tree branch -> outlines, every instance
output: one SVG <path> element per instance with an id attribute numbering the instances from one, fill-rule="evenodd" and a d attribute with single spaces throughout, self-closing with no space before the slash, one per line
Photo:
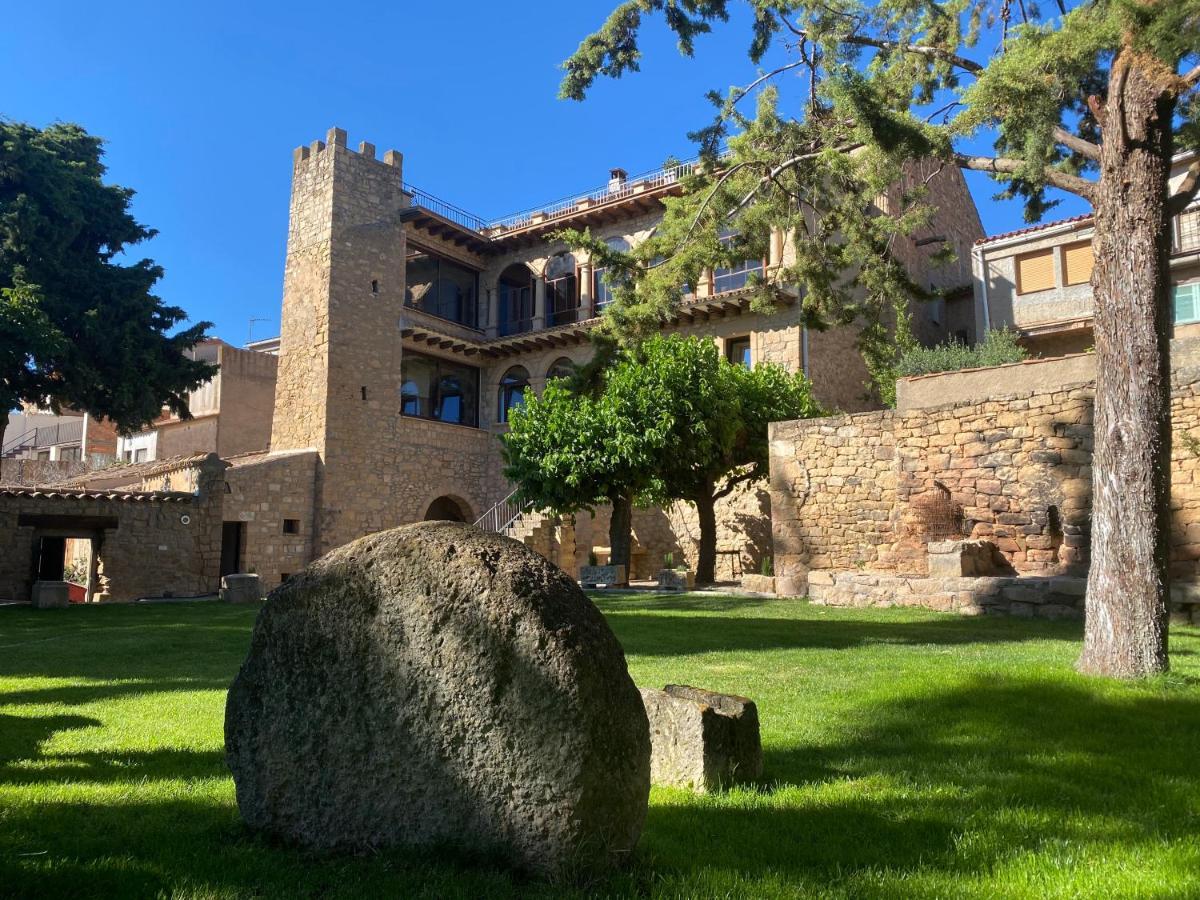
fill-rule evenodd
<path id="1" fill-rule="evenodd" d="M 1200 64 L 1199 64 L 1182 76 L 1181 75 L 1185 89 L 1189 89 L 1200 82 Z"/>
<path id="2" fill-rule="evenodd" d="M 719 500 L 727 496 L 740 484 L 763 477 L 763 473 L 759 469 L 758 464 L 752 464 L 749 468 L 744 470 L 737 475 L 726 479 L 722 487 L 713 493 L 713 501 Z"/>
<path id="3" fill-rule="evenodd" d="M 979 74 L 984 71 L 985 66 L 975 61 L 938 47 L 922 45 L 907 44 L 900 42 L 874 38 L 857 34 L 850 34 L 836 38 L 839 42 L 859 46 L 872 47 L 887 51 L 897 51 L 916 54 L 947 62 L 972 74 Z M 785 20 L 785 25 L 795 34 L 807 40 L 814 40 L 806 30 L 797 28 Z"/>
<path id="4" fill-rule="evenodd" d="M 744 88 L 738 90 L 732 100 L 730 105 L 738 103 L 748 95 L 754 88 L 773 77 L 786 71 L 792 69 L 809 64 L 806 58 L 798 61 L 786 64 L 762 75 Z"/>
<path id="5" fill-rule="evenodd" d="M 1071 150 L 1092 160 L 1100 160 L 1100 150 L 1099 146 L 1068 131 L 1060 126 L 1056 126 L 1054 130 L 1054 137 L 1056 141 Z"/>
<path id="6" fill-rule="evenodd" d="M 1200 159 L 1196 159 L 1190 165 L 1180 186 L 1179 191 L 1168 200 L 1167 211 L 1170 216 L 1177 216 L 1185 211 L 1200 190 Z"/>
<path id="7" fill-rule="evenodd" d="M 950 158 L 961 168 L 986 172 L 994 174 L 999 173 L 1014 174 L 1020 171 L 1023 165 L 1022 161 L 1014 159 L 971 156 L 960 153 L 953 153 Z M 1083 178 L 1054 170 L 1045 170 L 1044 176 L 1047 183 L 1062 190 L 1081 196 L 1090 202 L 1094 199 L 1095 184 Z"/>

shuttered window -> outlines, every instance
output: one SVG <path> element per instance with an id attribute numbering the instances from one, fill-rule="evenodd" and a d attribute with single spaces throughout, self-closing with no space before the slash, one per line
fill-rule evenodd
<path id="1" fill-rule="evenodd" d="M 1090 282 L 1094 259 L 1090 240 L 1064 246 L 1063 251 L 1064 283 L 1068 285 L 1084 284 Z"/>
<path id="2" fill-rule="evenodd" d="M 1055 281 L 1052 249 L 1022 255 L 1016 258 L 1017 270 L 1017 294 L 1024 294 L 1051 289 L 1055 286 Z"/>
<path id="3" fill-rule="evenodd" d="M 1184 285 L 1176 285 L 1173 291 L 1173 304 L 1174 320 L 1176 324 L 1181 324 L 1200 321 L 1200 283 L 1193 283 Z"/>

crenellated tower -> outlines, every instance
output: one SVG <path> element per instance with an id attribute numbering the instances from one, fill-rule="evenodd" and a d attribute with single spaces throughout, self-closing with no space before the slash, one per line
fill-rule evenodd
<path id="1" fill-rule="evenodd" d="M 356 151 L 347 147 L 345 130 L 333 127 L 325 140 L 294 150 L 281 327 L 281 344 L 271 443 L 274 451 L 310 448 L 320 452 L 313 527 L 315 549 L 319 554 L 348 540 L 395 523 L 386 489 L 371 477 L 385 477 L 395 445 L 400 364 L 399 322 L 405 291 L 405 231 L 397 215 L 407 202 L 403 189 L 401 154 L 390 150 L 378 161 L 373 144 L 362 142 Z"/>

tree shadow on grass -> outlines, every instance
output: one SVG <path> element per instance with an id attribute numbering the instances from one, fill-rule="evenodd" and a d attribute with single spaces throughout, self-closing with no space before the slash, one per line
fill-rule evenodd
<path id="1" fill-rule="evenodd" d="M 1077 640 L 1083 628 L 1079 622 L 1054 622 L 1004 618 L 972 618 L 944 615 L 924 621 L 910 621 L 770 618 L 631 614 L 610 608 L 605 616 L 628 654 L 639 656 L 671 656 L 713 652 L 789 649 L 847 649 L 874 644 L 943 646 L 1053 639 Z"/>
<path id="2" fill-rule="evenodd" d="M 1200 740 L 1200 701 L 1191 696 L 1135 691 L 1103 693 L 1104 687 L 994 677 L 963 688 L 862 708 L 844 731 L 849 739 L 818 746 L 769 747 L 765 755 L 765 797 L 748 802 L 657 806 L 651 808 L 648 829 L 660 863 L 678 871 L 706 867 L 753 876 L 772 871 L 820 884 L 871 871 L 895 870 L 897 891 L 904 873 L 918 868 L 957 877 L 986 878 L 1009 859 L 1059 844 L 1081 850 L 1118 847 L 1136 870 L 1139 854 L 1196 835 L 1200 782 L 1193 755 Z M 793 805 L 783 809 L 771 795 L 784 793 Z"/>

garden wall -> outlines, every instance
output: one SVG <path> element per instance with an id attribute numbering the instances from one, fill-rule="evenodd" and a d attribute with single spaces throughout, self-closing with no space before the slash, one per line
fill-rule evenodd
<path id="1" fill-rule="evenodd" d="M 1012 575 L 1077 576 L 1086 573 L 1091 492 L 1093 382 L 1063 381 L 1078 370 L 1080 361 L 1068 359 L 1001 367 L 987 371 L 922 377 L 922 392 L 928 397 L 940 395 L 958 396 L 982 377 L 992 385 L 1019 384 L 1032 370 L 1038 387 L 984 399 L 813 420 L 775 423 L 771 429 L 771 495 L 774 551 L 779 593 L 807 594 L 810 571 L 870 571 L 917 577 L 928 576 L 928 542 L 965 537 L 991 539 L 1003 554 Z M 1185 367 L 1174 372 L 1172 405 L 1175 439 L 1172 458 L 1173 568 L 1176 579 L 1192 583 L 1200 572 L 1200 445 L 1191 438 L 1200 438 L 1200 368 Z"/>

